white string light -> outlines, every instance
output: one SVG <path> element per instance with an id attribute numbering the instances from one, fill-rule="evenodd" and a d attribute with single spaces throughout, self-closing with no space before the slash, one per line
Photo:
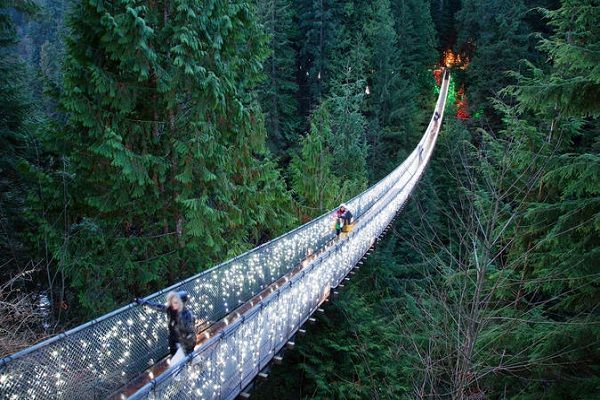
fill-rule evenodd
<path id="1" fill-rule="evenodd" d="M 259 297 L 264 306 L 254 315 L 236 328 L 236 333 L 220 341 L 211 349 L 194 378 L 186 381 L 204 394 L 198 398 L 211 398 L 221 395 L 224 383 L 232 378 L 227 371 L 238 371 L 245 364 L 257 365 L 274 354 L 293 330 L 297 328 L 321 298 L 325 290 L 339 283 L 354 264 L 368 249 L 407 198 L 430 157 L 435 141 L 432 133 L 434 126 L 432 120 L 417 149 L 425 149 L 420 159 L 416 149 L 406 161 L 385 178 L 360 195 L 348 202 L 349 207 L 358 218 L 357 227 L 348 240 L 330 248 L 328 257 L 310 261 L 304 260 L 308 254 L 318 254 L 332 238 L 331 219 L 325 216 L 248 254 L 214 269 L 182 285 L 190 294 L 189 307 L 200 323 L 211 322 L 211 318 L 222 318 L 221 313 L 228 313 L 289 271 L 300 262 L 310 271 L 301 279 L 294 277 L 290 287 L 287 278 L 278 295 L 272 289 L 270 295 Z M 116 389 L 154 360 L 166 354 L 167 320 L 161 313 L 147 311 L 141 307 L 127 309 L 76 332 L 0 363 L 0 398 L 20 399 L 53 398 L 93 397 L 100 397 L 96 391 L 104 385 Z M 438 106 L 447 93 L 447 82 L 441 90 Z M 165 294 L 154 297 L 164 301 Z M 236 325 L 226 319 L 227 324 Z"/>
<path id="2" fill-rule="evenodd" d="M 207 356 L 216 356 L 218 361 L 215 365 L 208 362 L 195 366 L 179 366 L 187 372 L 185 383 L 194 388 L 195 398 L 202 399 L 231 397 L 246 384 L 244 372 L 248 363 L 252 372 L 262 369 L 262 362 L 268 361 L 294 331 L 310 314 L 318 305 L 323 295 L 329 288 L 337 285 L 368 250 L 394 217 L 405 202 L 420 178 L 431 155 L 437 134 L 430 125 L 420 144 L 404 163 L 403 173 L 396 177 L 393 187 L 357 222 L 357 226 L 349 238 L 312 262 L 303 276 L 297 275 L 290 280 L 291 284 L 283 284 L 279 293 L 269 295 L 257 313 L 251 316 L 235 328 L 235 332 L 227 335 L 213 346 L 205 350 Z M 156 387 L 154 392 L 158 398 L 177 398 L 176 392 L 172 388 L 172 379 L 167 379 Z M 418 152 L 422 145 L 425 150 L 420 158 Z M 204 352 L 200 351 L 196 357 L 205 357 Z M 432 135 L 434 137 L 426 144 Z"/>

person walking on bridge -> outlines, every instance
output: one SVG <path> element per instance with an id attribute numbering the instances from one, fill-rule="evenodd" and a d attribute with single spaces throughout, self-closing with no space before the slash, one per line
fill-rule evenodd
<path id="1" fill-rule="evenodd" d="M 342 204 L 340 207 L 340 210 L 342 214 L 342 218 L 344 225 L 351 225 L 353 216 L 346 204 Z"/>
<path id="2" fill-rule="evenodd" d="M 336 236 L 339 236 L 342 231 L 344 226 L 351 224 L 352 220 L 352 214 L 345 204 L 341 204 L 339 208 L 334 212 Z"/>
<path id="3" fill-rule="evenodd" d="M 176 292 L 172 291 L 167 294 L 167 300 L 166 305 L 137 298 L 135 300 L 137 304 L 149 307 L 155 310 L 167 313 L 168 317 L 170 355 L 172 356 L 171 363 L 173 364 L 182 359 L 193 351 L 196 343 L 195 323 L 193 314 L 184 306 L 188 298 L 188 294 L 184 291 Z"/>

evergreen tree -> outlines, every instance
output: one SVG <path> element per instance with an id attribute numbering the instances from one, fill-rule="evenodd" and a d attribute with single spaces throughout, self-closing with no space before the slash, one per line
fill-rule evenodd
<path id="1" fill-rule="evenodd" d="M 369 121 L 368 134 L 368 142 L 371 148 L 369 165 L 371 180 L 379 179 L 393 169 L 416 143 L 422 131 L 418 124 L 425 120 L 419 113 L 420 108 L 431 108 L 430 86 L 432 81 L 427 70 L 433 62 L 434 31 L 427 7 L 410 2 L 394 3 L 393 8 L 389 0 L 380 0 L 369 3 L 369 17 L 363 25 L 369 51 L 369 86 L 371 94 L 367 96 L 368 102 L 367 108 Z M 426 101 L 421 93 L 429 93 Z"/>
<path id="2" fill-rule="evenodd" d="M 288 150 L 296 144 L 301 120 L 299 116 L 298 103 L 296 97 L 298 89 L 296 82 L 296 56 L 295 41 L 297 41 L 298 31 L 295 18 L 295 9 L 291 0 L 258 0 L 258 10 L 262 23 L 270 37 L 269 44 L 270 56 L 264 63 L 264 67 L 267 78 L 260 88 L 260 101 L 265 114 L 265 120 L 268 136 L 269 147 L 273 153 L 284 159 L 289 158 Z"/>
<path id="3" fill-rule="evenodd" d="M 519 115 L 515 108 L 504 106 L 506 129 L 501 135 L 514 143 L 510 156 L 497 151 L 498 168 L 510 170 L 500 188 L 514 188 L 525 194 L 520 202 L 512 196 L 505 207 L 523 207 L 522 217 L 510 224 L 505 242 L 511 244 L 505 257 L 511 267 L 502 272 L 515 282 L 510 288 L 514 298 L 501 291 L 498 302 L 510 302 L 515 307 L 502 314 L 507 320 L 505 324 L 495 330 L 509 332 L 501 338 L 492 333 L 485 339 L 497 346 L 506 346 L 510 354 L 523 355 L 521 362 L 532 364 L 527 370 L 517 374 L 521 381 L 530 382 L 526 387 L 520 387 L 511 375 L 503 377 L 499 384 L 509 385 L 515 393 L 525 392 L 532 396 L 543 392 L 554 398 L 587 398 L 593 395 L 598 384 L 597 371 L 594 360 L 600 357 L 597 347 L 589 344 L 599 341 L 598 316 L 593 305 L 600 297 L 597 287 L 598 231 L 596 221 L 600 211 L 600 203 L 596 200 L 599 186 L 597 176 L 600 160 L 587 145 L 572 147 L 569 137 L 576 138 L 582 134 L 582 122 L 567 118 L 556 118 L 550 125 L 551 134 L 545 133 L 546 123 L 539 123 L 535 117 Z M 577 382 L 576 389 L 567 382 Z"/>
<path id="4" fill-rule="evenodd" d="M 65 264 L 69 281 L 88 315 L 112 309 L 118 303 L 166 285 L 254 245 L 283 229 L 288 222 L 286 190 L 273 164 L 266 158 L 264 125 L 251 90 L 255 88 L 261 75 L 262 62 L 267 54 L 266 40 L 251 6 L 242 1 L 208 1 L 150 2 L 123 0 L 110 3 L 91 1 L 80 2 L 69 15 L 63 103 L 70 116 L 65 141 L 70 144 L 69 155 L 70 172 L 78 176 L 71 193 L 73 203 L 69 214 L 70 238 L 64 254 L 54 254 Z"/>
<path id="5" fill-rule="evenodd" d="M 336 206 L 342 200 L 341 182 L 339 178 L 335 176 L 332 170 L 333 166 L 333 152 L 328 144 L 328 140 L 331 135 L 330 116 L 327 109 L 322 106 L 312 115 L 311 130 L 300 142 L 301 148 L 299 153 L 293 157 L 289 167 L 289 172 L 292 183 L 292 187 L 297 197 L 301 211 L 301 219 L 306 220 L 320 215 Z"/>
<path id="6" fill-rule="evenodd" d="M 359 37 L 355 45 L 345 59 L 346 63 L 343 68 L 340 62 L 336 78 L 329 83 L 330 93 L 311 116 L 311 130 L 302 141 L 300 154 L 292 159 L 290 170 L 293 188 L 298 195 L 300 205 L 310 211 L 305 214 L 315 216 L 332 208 L 345 199 L 352 197 L 365 189 L 367 185 L 367 170 L 366 166 L 367 148 L 365 133 L 367 120 L 362 113 L 365 84 L 365 65 L 364 49 Z"/>
<path id="7" fill-rule="evenodd" d="M 528 325 L 517 325 L 507 342 L 515 353 L 523 353 L 534 359 L 551 360 L 549 366 L 530 369 L 525 378 L 535 382 L 523 390 L 532 396 L 542 391 L 557 398 L 592 398 L 598 384 L 596 361 L 600 356 L 597 346 L 591 344 L 599 341 L 598 316 L 594 306 L 599 297 L 597 270 L 600 204 L 597 200 L 600 186 L 598 171 L 600 167 L 599 121 L 600 100 L 593 91 L 597 66 L 595 48 L 598 39 L 596 25 L 588 23 L 597 17 L 600 6 L 597 2 L 578 2 L 564 1 L 558 10 L 543 12 L 556 31 L 550 38 L 542 40 L 540 50 L 548 54 L 553 63 L 550 67 L 538 68 L 532 61 L 527 64 L 534 70 L 531 78 L 515 73 L 520 82 L 504 91 L 509 95 L 516 94 L 518 103 L 516 107 L 498 106 L 505 116 L 506 131 L 501 137 L 517 142 L 517 149 L 511 157 L 504 157 L 515 177 L 508 177 L 505 186 L 517 186 L 527 193 L 526 210 L 511 235 L 514 241 L 507 257 L 516 264 L 512 272 L 519 283 L 514 303 L 540 324 L 534 330 Z M 519 177 L 532 175 L 537 178 L 533 187 L 531 181 Z M 577 382 L 575 389 L 569 382 Z M 513 383 L 509 376 L 504 380 Z"/>
<path id="8" fill-rule="evenodd" d="M 510 84 L 516 82 L 506 73 L 517 68 L 522 59 L 535 57 L 534 45 L 529 39 L 531 31 L 525 20 L 527 10 L 523 0 L 513 1 L 498 1 L 488 0 L 482 1 L 466 0 L 457 15 L 457 23 L 460 28 L 457 46 L 472 49 L 474 53 L 466 55 L 471 59 L 468 69 L 464 73 L 470 107 L 475 111 L 484 111 L 486 116 L 492 119 L 491 122 L 497 126 L 500 118 L 495 112 L 492 104 L 489 99 L 499 95 L 500 90 Z"/>
<path id="9" fill-rule="evenodd" d="M 448 393 L 459 398 L 484 395 L 512 398 L 592 398 L 598 384 L 596 363 L 599 332 L 595 305 L 599 294 L 595 269 L 598 248 L 596 222 L 599 211 L 597 201 L 597 153 L 598 122 L 593 119 L 583 119 L 595 105 L 593 99 L 579 109 L 570 102 L 566 80 L 564 97 L 541 97 L 540 88 L 550 88 L 566 70 L 558 65 L 536 69 L 533 78 L 513 73 L 510 79 L 518 78 L 520 83 L 502 92 L 508 96 L 517 94 L 516 107 L 493 100 L 494 114 L 500 116 L 499 129 L 491 134 L 479 128 L 476 148 L 469 143 L 458 161 L 467 166 L 457 197 L 465 196 L 461 205 L 452 204 L 448 211 L 457 227 L 439 240 L 440 226 L 432 223 L 434 245 L 424 246 L 438 250 L 425 253 L 425 259 L 438 259 L 438 270 L 428 275 L 425 284 L 407 299 L 413 305 L 403 316 L 418 347 L 415 364 L 425 369 L 417 381 L 423 382 L 421 396 L 434 396 L 438 393 Z M 558 29 L 553 38 L 543 41 L 542 50 L 552 53 L 549 43 L 569 33 Z M 572 75 L 584 81 L 596 65 L 589 64 Z M 576 17 L 588 20 L 594 11 L 583 6 Z M 571 65 L 582 65 L 576 56 L 571 56 Z M 545 13 L 558 18 L 562 11 Z"/>
<path id="10" fill-rule="evenodd" d="M 23 235 L 30 229 L 23 215 L 27 187 L 23 181 L 17 165 L 31 156 L 30 144 L 34 127 L 34 114 L 35 108 L 31 94 L 26 69 L 17 52 L 18 39 L 13 16 L 14 12 L 31 15 L 39 10 L 33 1 L 18 2 L 3 0 L 0 4 L 0 264 L 10 273 L 27 263 L 28 249 Z M 5 279 L 9 278 L 8 273 Z"/>
<path id="11" fill-rule="evenodd" d="M 436 47 L 441 55 L 444 50 L 454 47 L 456 40 L 456 27 L 455 14 L 461 7 L 461 0 L 431 0 L 430 5 L 432 19 L 435 26 L 437 42 Z"/>
<path id="12" fill-rule="evenodd" d="M 0 356 L 6 356 L 32 344 L 42 335 L 42 324 L 44 316 L 40 315 L 38 283 L 40 266 L 33 252 L 31 238 L 36 232 L 37 226 L 27 218 L 28 208 L 28 191 L 32 189 L 32 182 L 27 179 L 22 167 L 35 159 L 38 149 L 36 139 L 36 132 L 40 125 L 38 107 L 32 92 L 30 74 L 18 51 L 19 44 L 17 21 L 39 16 L 39 9 L 33 1 L 17 1 L 1 0 L 0 5 L 0 271 Z"/>
<path id="13" fill-rule="evenodd" d="M 27 19 L 20 22 L 18 31 L 20 39 L 19 46 L 19 51 L 25 62 L 32 72 L 32 81 L 30 85 L 36 96 L 41 96 L 46 83 L 44 79 L 50 76 L 56 80 L 60 74 L 60 63 L 63 57 L 64 47 L 62 40 L 64 33 L 64 17 L 67 7 L 68 0 L 36 0 L 40 10 L 36 19 Z"/>
<path id="14" fill-rule="evenodd" d="M 412 1 L 394 2 L 390 4 L 394 18 L 396 35 L 399 44 L 398 49 L 398 72 L 406 79 L 415 81 L 419 89 L 418 93 L 423 92 L 430 94 L 424 90 L 431 87 L 431 75 L 429 70 L 434 66 L 439 55 L 436 51 L 435 30 L 432 18 L 432 13 L 428 4 L 424 4 L 420 1 L 410 0 Z"/>
<path id="15" fill-rule="evenodd" d="M 387 126 L 393 123 L 391 116 L 394 106 L 392 102 L 396 100 L 398 76 L 397 39 L 397 34 L 394 28 L 394 21 L 389 0 L 377 0 L 372 2 L 368 11 L 370 17 L 365 23 L 365 34 L 370 52 L 371 79 L 372 85 L 372 101 L 373 113 L 380 125 Z"/>
<path id="16" fill-rule="evenodd" d="M 47 282 L 50 297 L 62 321 L 82 319 L 109 310 L 136 295 L 151 292 L 253 246 L 293 225 L 291 197 L 268 154 L 266 142 L 286 169 L 302 222 L 326 212 L 390 171 L 414 148 L 433 107 L 431 68 L 436 60 L 435 47 L 470 52 L 468 69 L 452 71 L 465 85 L 472 111 L 484 110 L 485 120 L 445 121 L 432 163 L 393 231 L 323 318 L 319 328 L 290 355 L 290 369 L 277 369 L 258 397 L 373 398 L 594 398 L 599 384 L 598 262 L 600 255 L 600 186 L 599 7 L 598 0 L 465 0 L 455 19 L 461 1 L 274 0 L 80 1 L 73 4 L 66 31 L 61 27 L 67 0 L 40 0 L 42 15 L 34 21 L 27 17 L 38 9 L 31 1 L 0 0 L 0 265 L 11 275 L 26 263 L 47 268 L 32 284 Z M 35 333 L 40 321 L 18 320 Z M 65 69 L 61 36 L 67 32 Z M 17 298 L 32 288 L 19 286 L 20 294 L 1 298 Z M 34 309 L 36 304 L 27 294 L 23 296 Z"/>
<path id="17" fill-rule="evenodd" d="M 600 117 L 600 99 L 599 95 L 600 81 L 599 67 L 600 59 L 600 29 L 597 22 L 600 17 L 600 4 L 594 0 L 577 1 L 568 0 L 562 2 L 562 6 L 556 10 L 545 10 L 544 14 L 555 33 L 549 38 L 543 40 L 539 49 L 548 55 L 553 65 L 552 70 L 545 74 L 543 69 L 535 66 L 533 62 L 527 63 L 533 71 L 533 77 L 526 79 L 521 75 L 516 75 L 521 78 L 517 90 L 524 95 L 520 97 L 521 104 L 538 109 L 540 105 L 557 108 L 560 104 L 560 110 L 567 115 Z"/>
<path id="18" fill-rule="evenodd" d="M 366 82 L 366 53 L 364 43 L 361 37 L 357 36 L 354 40 L 346 56 L 337 60 L 345 60 L 345 65 L 340 64 L 335 77 L 330 84 L 330 94 L 324 104 L 331 116 L 331 135 L 328 136 L 327 141 L 332 150 L 332 172 L 343 181 L 343 196 L 347 198 L 352 197 L 367 188 L 367 167 L 366 163 L 368 151 L 366 136 L 367 120 L 363 113 Z"/>
<path id="19" fill-rule="evenodd" d="M 340 39 L 339 34 L 340 28 L 340 17 L 349 2 L 345 1 L 323 0 L 296 0 L 301 38 L 298 63 L 299 67 L 298 76 L 298 81 L 301 91 L 301 109 L 304 114 L 308 114 L 321 100 L 322 96 L 326 93 L 327 83 L 332 76 L 331 70 L 334 66 L 332 62 L 332 52 L 336 44 Z"/>

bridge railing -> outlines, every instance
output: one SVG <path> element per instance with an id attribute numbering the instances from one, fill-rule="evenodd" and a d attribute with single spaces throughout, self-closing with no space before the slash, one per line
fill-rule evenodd
<path id="1" fill-rule="evenodd" d="M 15 397 L 69 399 L 102 398 L 110 394 L 151 365 L 168 354 L 166 322 L 164 316 L 130 304 L 81 326 L 56 336 L 18 353 L 0 360 L 0 398 Z M 165 302 L 166 292 L 173 290 L 187 290 L 190 295 L 189 306 L 199 321 L 211 322 L 219 320 L 273 282 L 290 271 L 310 253 L 320 249 L 334 237 L 331 214 L 327 213 L 275 239 L 237 257 L 147 297 L 151 301 Z M 349 207 L 358 219 L 382 199 L 404 176 L 409 165 L 419 157 L 414 152 L 407 160 L 382 180 L 348 202 Z M 418 146 L 425 146 L 425 135 Z"/>
<path id="2" fill-rule="evenodd" d="M 433 151 L 444 111 L 447 88 L 446 83 L 442 88 L 435 110 L 441 113 L 438 121 L 432 121 L 423 139 L 403 164 L 405 172 L 376 204 L 364 213 L 347 239 L 330 248 L 318 257 L 299 273 L 292 276 L 289 281 L 254 306 L 216 336 L 210 339 L 184 360 L 177 364 L 138 391 L 130 400 L 151 399 L 234 399 L 269 362 L 311 315 L 331 287 L 336 287 L 366 252 L 406 202 L 420 178 Z"/>
<path id="3" fill-rule="evenodd" d="M 284 285 L 268 296 L 240 319 L 228 326 L 223 332 L 201 347 L 190 362 L 175 365 L 171 369 L 134 395 L 131 399 L 153 398 L 170 399 L 224 399 L 233 398 L 238 394 L 287 342 L 290 336 L 303 324 L 316 308 L 329 287 L 336 286 L 349 270 L 365 253 L 393 216 L 393 212 L 386 214 L 379 212 L 366 224 L 358 223 L 355 229 L 344 243 L 328 250 L 309 265 L 302 273 L 295 275 Z"/>

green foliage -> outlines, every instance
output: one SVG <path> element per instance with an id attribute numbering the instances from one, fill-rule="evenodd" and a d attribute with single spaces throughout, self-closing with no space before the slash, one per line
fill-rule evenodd
<path id="1" fill-rule="evenodd" d="M 366 140 L 367 117 L 363 114 L 366 82 L 364 78 L 366 66 L 363 44 L 358 37 L 355 44 L 345 58 L 345 65 L 340 65 L 336 78 L 331 82 L 330 89 L 331 93 L 322 105 L 330 112 L 331 122 L 331 133 L 327 139 L 331 149 L 333 158 L 332 167 L 332 172 L 343 181 L 344 188 L 342 196 L 349 199 L 367 188 L 367 167 L 366 163 L 368 151 Z"/>
<path id="2" fill-rule="evenodd" d="M 430 5 L 432 19 L 435 25 L 437 43 L 436 47 L 440 50 L 440 57 L 441 55 L 441 51 L 452 48 L 456 39 L 456 30 L 457 30 L 455 14 L 461 7 L 461 0 L 449 0 L 443 1 L 435 0 L 431 0 Z"/>
<path id="3" fill-rule="evenodd" d="M 598 181 L 599 121 L 589 118 L 596 104 L 584 91 L 593 86 L 594 63 L 586 64 L 594 44 L 591 22 L 595 11 L 587 2 L 579 5 L 565 0 L 562 10 L 545 12 L 553 20 L 568 14 L 570 30 L 563 30 L 552 20 L 555 33 L 541 47 L 553 60 L 563 53 L 562 63 L 537 69 L 533 78 L 504 72 L 516 69 L 524 57 L 534 65 L 541 60 L 528 35 L 534 28 L 547 35 L 538 11 L 525 11 L 548 2 L 466 2 L 458 18 L 459 41 L 475 45 L 472 63 L 464 74 L 468 98 L 475 109 L 483 108 L 486 118 L 464 124 L 447 121 L 428 174 L 422 181 L 416 199 L 403 213 L 403 221 L 394 228 L 398 236 L 390 239 L 376 254 L 378 264 L 362 268 L 358 279 L 346 287 L 339 302 L 327 310 L 327 316 L 290 357 L 290 369 L 274 371 L 274 384 L 258 390 L 258 397 L 275 394 L 286 398 L 496 398 L 594 398 L 598 385 L 598 279 L 597 270 L 599 226 Z M 371 158 L 409 148 L 410 139 L 396 134 L 404 129 L 389 113 L 385 120 L 385 97 L 403 80 L 381 79 L 390 86 L 377 86 L 378 71 L 367 79 L 376 96 L 367 99 L 366 115 Z M 392 71 L 418 69 L 409 63 L 394 64 L 393 57 L 372 56 L 376 43 L 394 42 L 384 15 L 385 2 L 372 2 L 367 13 L 364 33 L 367 71 L 375 65 L 372 60 L 388 62 Z M 400 25 L 394 29 L 403 42 L 410 43 L 409 3 L 401 2 L 391 7 Z M 586 54 L 567 54 L 562 38 L 571 34 L 587 38 L 577 47 Z M 582 96 L 575 98 L 575 82 L 581 83 Z M 385 168 L 369 163 L 369 168 L 382 174 Z M 394 113 L 405 105 L 390 101 Z M 498 93 L 505 94 L 504 102 L 491 98 Z M 336 93 L 335 84 L 330 84 L 329 97 Z M 407 90 L 418 91 L 418 86 L 406 84 Z"/>
<path id="4" fill-rule="evenodd" d="M 290 174 L 292 186 L 298 197 L 300 206 L 305 209 L 304 216 L 315 216 L 333 208 L 343 201 L 350 198 L 367 188 L 367 167 L 366 163 L 367 151 L 366 137 L 365 133 L 367 122 L 362 112 L 365 84 L 364 77 L 364 61 L 362 47 L 357 47 L 348 57 L 345 67 L 340 67 L 339 77 L 330 83 L 331 93 L 311 116 L 311 131 L 302 140 L 300 154 L 294 157 L 290 165 Z"/>
<path id="5" fill-rule="evenodd" d="M 495 311 L 501 318 L 494 330 L 486 333 L 487 349 L 506 346 L 506 354 L 515 355 L 516 361 L 531 366 L 520 374 L 522 380 L 545 383 L 522 388 L 509 376 L 502 376 L 501 381 L 524 398 L 537 398 L 542 391 L 550 398 L 591 398 L 598 384 L 597 371 L 593 360 L 599 357 L 596 346 L 600 333 L 597 327 L 598 317 L 593 305 L 599 298 L 597 269 L 598 221 L 600 206 L 598 202 L 597 155 L 588 153 L 590 149 L 583 145 L 575 147 L 566 139 L 579 137 L 582 124 L 571 119 L 556 119 L 551 126 L 551 135 L 545 134 L 542 129 L 546 125 L 529 116 L 518 115 L 513 108 L 504 108 L 504 112 L 512 113 L 503 136 L 510 139 L 499 141 L 503 148 L 494 149 L 494 171 L 510 170 L 499 190 L 509 193 L 505 207 L 512 211 L 506 217 L 507 232 L 504 241 L 510 245 L 503 256 L 507 265 L 494 283 L 506 288 Z M 577 389 L 568 388 L 568 381 L 577 382 Z M 515 307 L 501 307 L 504 301 Z"/>
<path id="6" fill-rule="evenodd" d="M 110 4 L 85 1 L 73 9 L 68 19 L 69 31 L 62 103 L 70 116 L 64 140 L 68 144 L 69 172 L 78 177 L 69 189 L 71 200 L 68 218 L 70 240 L 55 256 L 65 267 L 66 275 L 87 315 L 107 310 L 137 294 L 148 293 L 240 252 L 285 229 L 291 221 L 287 191 L 266 151 L 264 123 L 252 91 L 260 80 L 263 62 L 267 54 L 266 37 L 261 31 L 252 8 L 246 2 L 194 1 L 149 4 L 132 0 L 125 0 Z"/>
<path id="7" fill-rule="evenodd" d="M 299 69 L 299 84 L 302 94 L 301 99 L 304 112 L 311 111 L 319 102 L 326 91 L 326 85 L 330 78 L 334 78 L 332 57 L 332 53 L 337 43 L 340 39 L 341 19 L 350 3 L 349 1 L 319 0 L 300 0 L 295 2 L 297 9 L 301 39 L 299 43 L 298 61 Z"/>
<path id="8" fill-rule="evenodd" d="M 290 164 L 290 175 L 292 182 L 292 187 L 297 196 L 299 202 L 303 209 L 303 216 L 315 217 L 331 209 L 341 202 L 343 191 L 339 177 L 335 176 L 332 170 L 334 161 L 334 154 L 327 141 L 331 136 L 330 115 L 324 107 L 313 114 L 313 120 L 311 124 L 311 130 L 301 141 L 301 147 L 300 154 L 294 156 Z"/>
<path id="9" fill-rule="evenodd" d="M 372 68 L 372 100 L 373 112 L 380 124 L 385 127 L 391 123 L 392 105 L 396 98 L 398 77 L 396 76 L 397 70 L 397 34 L 394 28 L 394 21 L 389 0 L 379 0 L 372 2 L 368 11 L 371 17 L 365 23 L 365 34 L 370 52 L 370 64 Z"/>
<path id="10" fill-rule="evenodd" d="M 26 67 L 17 52 L 18 39 L 14 22 L 8 8 L 30 15 L 37 11 L 35 3 L 27 1 L 22 2 L 0 1 L 0 263 L 6 270 L 6 277 L 27 263 L 29 248 L 24 236 L 30 227 L 22 216 L 27 188 L 18 169 L 19 163 L 32 157 L 32 143 L 35 126 L 35 106 L 29 84 Z"/>
<path id="11" fill-rule="evenodd" d="M 270 36 L 269 42 L 270 56 L 264 63 L 264 71 L 267 76 L 266 81 L 259 87 L 260 101 L 265 114 L 265 122 L 268 135 L 268 141 L 269 147 L 274 154 L 286 160 L 289 158 L 289 150 L 298 142 L 298 133 L 301 123 L 297 98 L 298 86 L 296 82 L 296 54 L 294 46 L 298 39 L 298 29 L 295 23 L 296 11 L 291 0 L 259 0 L 257 2 L 260 19 L 266 31 Z"/>
<path id="12" fill-rule="evenodd" d="M 429 70 L 434 64 L 439 55 L 435 50 L 436 46 L 435 39 L 436 34 L 432 18 L 434 14 L 430 8 L 429 4 L 412 0 L 414 1 L 392 2 L 390 5 L 394 18 L 398 43 L 403 45 L 397 47 L 399 61 L 398 68 L 400 73 L 407 79 L 416 79 L 420 89 L 429 85 L 430 81 Z"/>
<path id="13" fill-rule="evenodd" d="M 542 10 L 555 34 L 541 41 L 540 50 L 547 54 L 553 66 L 552 70 L 548 72 L 530 62 L 528 64 L 532 76 L 526 78 L 519 74 L 520 80 L 517 92 L 523 105 L 533 108 L 559 106 L 562 112 L 569 115 L 600 117 L 600 99 L 599 95 L 600 81 L 600 28 L 597 22 L 600 18 L 600 3 L 596 0 L 564 0 L 558 10 Z"/>
<path id="14" fill-rule="evenodd" d="M 457 22 L 460 29 L 458 40 L 460 46 L 471 51 L 471 60 L 464 79 L 468 86 L 468 97 L 471 109 L 476 110 L 484 110 L 486 115 L 495 122 L 499 119 L 489 99 L 498 95 L 501 89 L 516 81 L 507 72 L 517 69 L 520 61 L 527 58 L 534 60 L 538 57 L 528 37 L 532 32 L 530 27 L 525 18 L 528 10 L 523 0 L 513 1 L 495 1 L 491 0 L 481 1 L 468 0 L 464 2 L 462 8 L 457 14 Z"/>
<path id="15" fill-rule="evenodd" d="M 364 28 L 368 51 L 368 63 L 371 73 L 368 80 L 372 94 L 367 97 L 367 108 L 370 119 L 368 142 L 371 147 L 369 164 L 372 180 L 379 179 L 394 168 L 407 155 L 406 151 L 414 146 L 421 134 L 422 129 L 418 124 L 425 119 L 421 115 L 422 110 L 431 108 L 431 96 L 422 96 L 430 86 L 430 77 L 427 70 L 431 67 L 434 57 L 434 37 L 433 24 L 428 8 L 417 2 L 392 3 L 387 0 L 370 2 Z"/>
<path id="16" fill-rule="evenodd" d="M 427 274 L 422 286 L 411 292 L 412 303 L 419 305 L 402 315 L 411 328 L 419 354 L 427 354 L 428 363 L 422 357 L 415 359 L 415 366 L 428 368 L 416 378 L 424 383 L 425 395 L 447 392 L 453 397 L 486 396 L 527 399 L 544 398 L 593 398 L 598 384 L 597 369 L 598 316 L 594 305 L 598 300 L 597 252 L 598 222 L 597 142 L 598 122 L 592 119 L 583 120 L 594 101 L 578 109 L 567 98 L 551 98 L 529 91 L 533 87 L 552 87 L 545 77 L 561 75 L 563 68 L 553 66 L 538 70 L 532 79 L 514 73 L 506 79 L 519 79 L 519 84 L 502 91 L 512 103 L 511 95 L 517 94 L 517 105 L 511 105 L 495 100 L 486 102 L 498 117 L 497 131 L 490 132 L 487 125 L 472 124 L 470 143 L 461 152 L 459 162 L 467 167 L 463 173 L 454 173 L 460 203 L 439 204 L 450 218 L 450 229 L 445 236 L 443 225 L 432 221 L 430 234 L 420 234 L 426 242 L 418 247 L 437 269 Z M 478 45 L 476 55 L 466 75 L 474 74 L 477 66 L 495 59 Z M 477 81 L 467 80 L 469 100 L 478 93 Z M 479 12 L 494 15 L 498 10 L 491 6 Z M 489 84 L 502 88 L 508 83 L 491 80 Z M 547 46 L 551 41 L 543 41 L 542 50 L 554 53 Z M 489 22 L 479 28 L 488 29 L 494 22 Z M 534 63 L 537 56 L 525 53 Z M 581 76 L 594 67 L 576 73 Z M 480 21 L 490 21 L 479 13 Z M 579 63 L 572 55 L 572 65 Z M 464 9 L 461 18 L 469 11 Z"/>
<path id="17" fill-rule="evenodd" d="M 434 49 L 454 47 L 471 55 L 469 69 L 453 73 L 464 84 L 471 109 L 483 117 L 463 123 L 447 119 L 428 172 L 393 232 L 307 337 L 289 357 L 288 369 L 275 368 L 271 382 L 256 392 L 257 397 L 294 398 L 595 398 L 598 386 L 598 265 L 600 242 L 600 135 L 598 87 L 598 1 L 563 0 L 472 1 L 457 2 L 314 0 L 197 1 L 83 0 L 74 4 L 63 29 L 64 1 L 0 1 L 0 262 L 11 272 L 29 262 L 46 269 L 34 282 L 44 284 L 57 311 L 72 305 L 60 321 L 80 321 L 187 276 L 264 241 L 294 225 L 293 203 L 304 221 L 338 205 L 390 171 L 414 148 L 433 107 L 431 70 L 438 56 Z M 267 147 L 276 155 L 288 181 L 287 187 Z"/>

